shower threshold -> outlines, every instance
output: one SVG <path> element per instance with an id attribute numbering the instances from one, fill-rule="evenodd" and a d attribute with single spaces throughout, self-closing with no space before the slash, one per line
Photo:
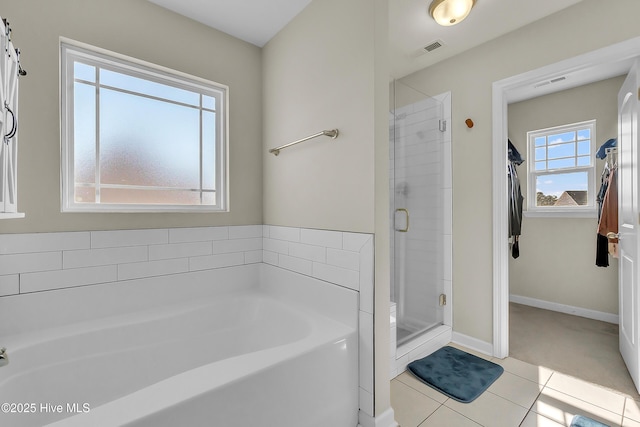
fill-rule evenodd
<path id="1" fill-rule="evenodd" d="M 406 343 L 423 334 L 425 334 L 434 329 L 442 325 L 442 323 L 434 323 L 418 330 L 414 330 L 406 329 L 401 326 L 397 326 L 396 332 L 397 336 L 397 347 L 399 347 Z"/>
<path id="2" fill-rule="evenodd" d="M 406 370 L 407 365 L 411 362 L 422 358 L 442 347 L 448 344 L 452 341 L 452 327 L 444 324 L 435 324 L 426 331 L 421 330 L 412 333 L 403 338 L 402 342 L 396 340 L 396 347 L 391 359 L 391 372 L 393 378 Z"/>

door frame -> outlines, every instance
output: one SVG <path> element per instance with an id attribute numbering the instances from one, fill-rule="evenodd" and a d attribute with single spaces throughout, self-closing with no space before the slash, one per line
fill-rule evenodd
<path id="1" fill-rule="evenodd" d="M 524 100 L 613 77 L 615 74 L 606 75 L 606 70 L 617 67 L 628 68 L 623 72 L 628 72 L 635 59 L 640 57 L 640 36 L 616 44 L 494 82 L 492 86 L 492 127 L 493 137 L 492 141 L 493 179 L 492 189 L 493 193 L 493 357 L 504 358 L 509 355 L 509 268 L 508 201 L 508 179 L 505 170 L 507 162 L 508 116 L 508 103 Z M 533 87 L 538 83 L 548 81 L 560 76 L 575 76 L 580 83 L 573 85 L 562 86 L 546 85 L 542 91 L 534 94 Z M 593 76 L 585 80 L 584 76 Z M 573 79 L 567 78 L 569 82 Z"/>

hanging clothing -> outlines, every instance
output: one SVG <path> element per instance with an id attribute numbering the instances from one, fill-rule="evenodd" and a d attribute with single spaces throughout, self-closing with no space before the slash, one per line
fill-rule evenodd
<path id="1" fill-rule="evenodd" d="M 597 232 L 596 247 L 596 266 L 601 267 L 609 267 L 608 246 L 608 239 L 604 236 L 598 233 Z M 598 225 L 601 217 L 602 208 L 605 196 L 606 195 L 609 183 L 610 171 L 609 164 L 606 162 L 601 177 L 600 189 L 599 190 L 596 198 L 597 204 L 597 211 Z"/>
<path id="2" fill-rule="evenodd" d="M 601 267 L 609 267 L 608 246 L 608 241 L 607 237 L 597 233 L 596 250 L 596 266 Z"/>
<path id="3" fill-rule="evenodd" d="M 606 193 L 602 202 L 602 206 L 598 228 L 598 234 L 604 238 L 599 238 L 600 243 L 607 248 L 607 252 L 617 258 L 617 247 L 618 239 L 609 239 L 606 237 L 608 233 L 618 233 L 619 226 L 618 221 L 618 201 L 617 178 L 617 168 L 613 167 L 610 173 Z M 597 249 L 602 251 L 602 247 Z M 604 244 L 605 238 L 607 243 Z"/>
<path id="4" fill-rule="evenodd" d="M 523 201 L 519 179 L 517 174 L 516 165 L 522 164 L 524 160 L 509 138 L 508 143 L 508 155 L 509 163 L 507 167 L 508 179 L 509 205 L 509 237 L 514 239 L 511 247 L 513 259 L 518 258 L 520 253 L 519 248 L 519 237 L 521 234 L 522 221 Z"/>
<path id="5" fill-rule="evenodd" d="M 605 158 L 607 154 L 606 149 L 608 148 L 612 148 L 617 147 L 617 138 L 613 138 L 606 141 L 606 142 L 601 145 L 596 154 L 596 158 L 600 159 L 604 159 Z"/>
<path id="6" fill-rule="evenodd" d="M 603 171 L 601 175 L 601 179 L 600 188 L 596 197 L 597 205 L 598 203 L 597 210 L 598 224 L 600 221 L 601 215 L 603 202 L 608 188 L 611 170 L 610 169 L 608 162 L 604 166 Z"/>
<path id="7" fill-rule="evenodd" d="M 512 161 L 508 166 L 508 180 L 509 202 L 509 237 L 522 235 L 521 234 L 522 214 L 524 197 L 522 196 L 520 184 L 515 165 Z"/>
<path id="8" fill-rule="evenodd" d="M 522 222 L 523 202 L 524 199 L 522 195 L 519 178 L 517 173 L 516 166 L 521 164 L 525 161 L 513 144 L 508 139 L 508 155 L 509 163 L 507 167 L 508 177 L 509 205 L 509 238 L 513 237 L 512 248 L 512 256 L 514 259 L 519 257 L 519 237 L 521 233 Z"/>
<path id="9" fill-rule="evenodd" d="M 509 139 L 508 140 L 508 160 L 518 165 L 523 164 L 524 160 L 518 151 Z"/>
<path id="10" fill-rule="evenodd" d="M 617 168 L 613 168 L 610 173 L 608 187 L 603 201 L 598 230 L 599 234 L 606 236 L 608 232 L 618 233 L 618 209 L 617 174 Z M 616 238 L 614 242 L 618 242 Z"/>

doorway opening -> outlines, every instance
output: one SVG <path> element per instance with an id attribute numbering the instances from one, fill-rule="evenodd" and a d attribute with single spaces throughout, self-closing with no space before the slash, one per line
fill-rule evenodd
<path id="1" fill-rule="evenodd" d="M 493 355 L 502 358 L 509 356 L 509 265 L 508 194 L 507 176 L 504 172 L 507 159 L 508 121 L 508 104 L 602 80 L 627 73 L 631 68 L 636 58 L 640 57 L 640 38 L 635 38 L 630 40 L 499 81 L 493 84 L 493 255 L 494 289 Z M 540 85 L 541 82 L 556 80 L 561 76 L 566 77 L 554 85 Z"/>

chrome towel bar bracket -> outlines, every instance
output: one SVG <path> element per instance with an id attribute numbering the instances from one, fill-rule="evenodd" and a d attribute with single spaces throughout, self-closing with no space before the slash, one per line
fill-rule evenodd
<path id="1" fill-rule="evenodd" d="M 322 136 L 327 136 L 333 139 L 337 138 L 339 134 L 339 129 L 334 129 L 332 130 L 325 130 L 301 139 L 269 150 L 269 153 L 273 154 L 276 156 L 278 156 L 281 150 L 317 137 Z"/>

